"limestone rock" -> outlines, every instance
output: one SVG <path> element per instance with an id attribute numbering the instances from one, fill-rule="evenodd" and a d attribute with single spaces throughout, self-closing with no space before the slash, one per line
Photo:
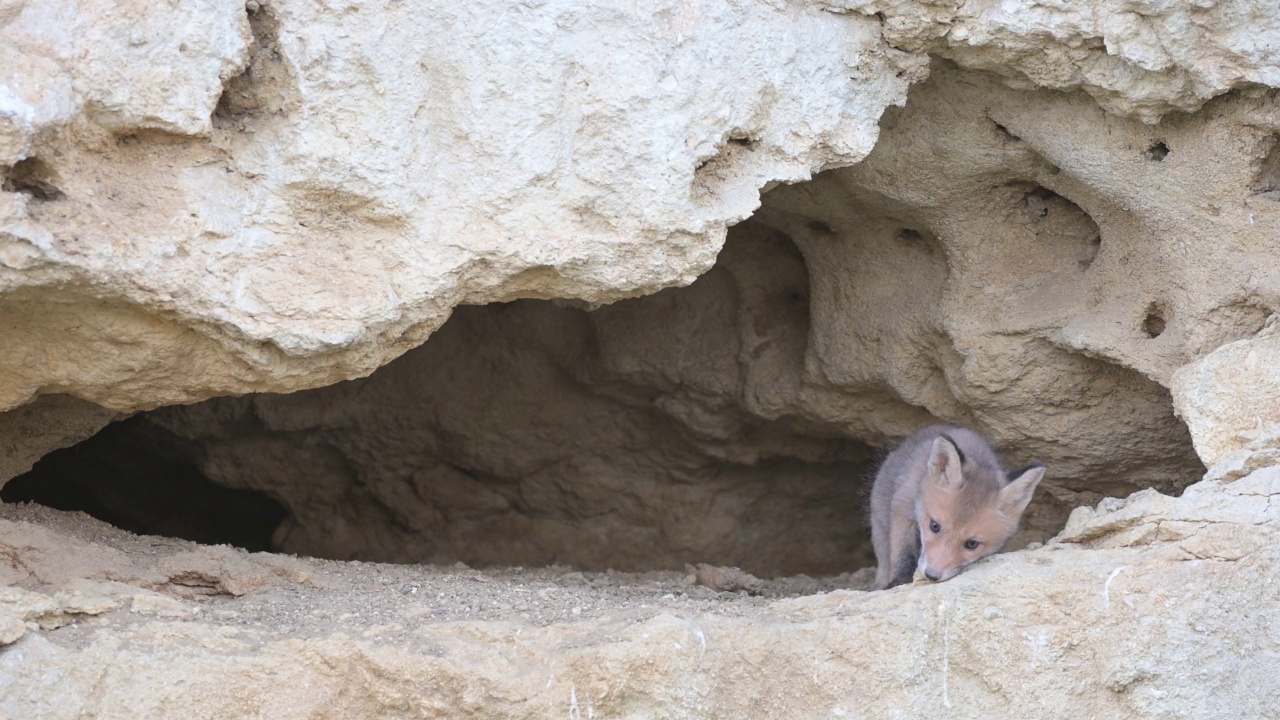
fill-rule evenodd
<path id="1" fill-rule="evenodd" d="M 1255 334 L 1280 300 L 1280 281 L 1260 259 L 1275 248 L 1275 207 L 1251 194 L 1276 132 L 1255 123 L 1277 123 L 1279 106 L 1236 98 L 1218 100 L 1214 111 L 1153 126 L 1103 113 L 1079 96 L 1012 89 L 989 77 L 936 62 L 929 80 L 913 87 L 906 107 L 886 113 L 879 145 L 862 163 L 769 192 L 753 221 L 784 234 L 800 248 L 809 276 L 809 328 L 799 383 L 772 383 L 772 411 L 838 424 L 874 446 L 908 434 L 935 419 L 980 427 L 1024 461 L 1048 461 L 1051 478 L 1068 478 L 1070 487 L 1121 494 L 1155 483 L 1172 492 L 1202 474 L 1165 390 L 1178 367 L 1221 344 Z M 1147 153 L 1156 145 L 1169 151 L 1159 161 Z M 1239 242 L 1210 241 L 1225 230 Z"/>
<path id="2" fill-rule="evenodd" d="M 423 345 L 365 379 L 290 395 L 263 395 L 160 410 L 150 418 L 205 449 L 200 466 L 215 482 L 281 497 L 291 516 L 276 537 L 283 549 L 329 557 L 478 564 L 567 562 L 590 568 L 681 568 L 687 561 L 736 566 L 758 575 L 849 571 L 869 561 L 860 484 L 873 471 L 874 451 L 932 421 L 972 425 L 990 436 L 1012 466 L 1039 460 L 1050 466 L 1021 543 L 1047 540 L 1079 503 L 1150 487 L 1175 495 L 1205 473 L 1167 389 L 1179 367 L 1220 345 L 1256 334 L 1280 300 L 1280 285 L 1260 257 L 1274 241 L 1274 225 L 1259 221 L 1270 202 L 1250 194 L 1277 119 L 1275 104 L 1234 97 L 1217 101 L 1211 112 L 1153 126 L 1104 114 L 1084 99 L 1011 89 L 999 81 L 940 63 L 883 122 L 879 145 L 862 163 L 767 192 L 755 217 L 734 227 L 714 267 L 691 285 L 590 310 L 536 301 L 464 309 Z M 1160 139 L 1170 154 L 1157 161 L 1146 150 Z M 1228 231 L 1238 244 L 1211 240 Z"/>
<path id="3" fill-rule="evenodd" d="M 203 0 L 162 7 L 136 2 L 111 7 L 69 0 L 37 3 L 10 3 L 0 33 L 0 48 L 14 72 L 4 79 L 11 86 L 2 111 L 17 132 L 4 138 L 5 145 L 17 145 L 18 153 L 0 156 L 0 164 L 11 165 L 30 157 L 44 135 L 81 117 L 107 130 L 130 132 L 147 129 L 184 135 L 209 133 L 211 116 L 225 81 L 243 69 L 248 53 L 249 25 L 239 0 Z"/>
<path id="4" fill-rule="evenodd" d="M 516 4 L 213 1 L 111 5 L 55 0 L 0 4 L 0 253 L 0 482 L 124 413 L 170 404 L 145 420 L 185 439 L 204 474 L 226 485 L 270 494 L 289 508 L 275 545 L 325 556 L 523 566 L 492 571 L 294 559 L 129 535 L 74 514 L 0 505 L 0 717 L 343 716 L 995 717 L 1015 706 L 1036 717 L 1273 717 L 1280 703 L 1274 668 L 1280 553 L 1275 314 L 1280 308 L 1280 8 L 1264 0 L 967 3 L 956 0 L 802 0 L 613 5 L 577 0 Z M 947 583 L 859 593 L 867 559 L 858 483 L 880 446 L 936 419 L 983 430 L 1012 461 L 1047 460 L 1052 470 L 1027 525 L 1043 547 L 990 557 Z M 687 582 L 677 573 L 572 572 L 560 562 L 596 569 L 736 565 L 758 576 L 740 598 Z M 1065 514 L 1084 499 L 1144 491 Z M 827 578 L 771 578 L 802 569 Z"/>
<path id="5" fill-rule="evenodd" d="M 526 297 L 561 297 L 603 302 L 689 282 L 711 265 L 728 225 L 749 216 L 766 184 L 807 179 L 814 170 L 861 160 L 876 142 L 878 117 L 924 72 L 923 58 L 887 48 L 874 18 L 837 15 L 797 3 L 719 2 L 694 10 L 678 2 L 614 9 L 576 0 L 503 7 L 452 3 L 295 4 L 208 0 L 105 11 L 81 2 L 21 3 L 5 11 L 0 43 L 11 68 L 0 146 L 7 192 L 0 194 L 0 320 L 8 335 L 0 350 L 0 409 L 14 408 L 50 387 L 123 411 L 257 390 L 295 390 L 366 374 L 425 339 L 457 305 Z"/>
<path id="6" fill-rule="evenodd" d="M 1227 344 L 1179 370 L 1173 381 L 1175 407 L 1190 429 L 1196 450 L 1207 465 L 1214 466 L 1230 458 L 1237 462 L 1262 450 L 1280 450 L 1280 324 L 1273 315 L 1266 328 L 1253 338 Z"/>
<path id="7" fill-rule="evenodd" d="M 119 416 L 117 412 L 65 395 L 49 395 L 23 407 L 0 414 L 0 487 L 7 480 L 31 469 L 34 462 L 49 451 L 74 444 L 91 436 Z"/>
<path id="8" fill-rule="evenodd" d="M 11 644 L 20 638 L 27 632 L 28 628 L 22 618 L 13 613 L 5 612 L 0 615 L 0 647 Z"/>
<path id="9" fill-rule="evenodd" d="M 741 592 L 753 593 L 758 592 L 762 584 L 760 579 L 742 571 L 738 568 L 713 566 L 705 563 L 699 563 L 695 565 L 686 565 L 685 570 L 686 580 L 692 579 L 694 583 L 715 590 L 725 592 Z"/>
<path id="10" fill-rule="evenodd" d="M 1030 110 L 1080 89 L 1113 113 L 1155 122 L 1172 110 L 1192 111 L 1224 92 L 1265 99 L 1253 89 L 1280 85 L 1275 50 L 1280 12 L 1261 0 L 1225 0 L 1193 4 L 1104 2 L 1088 10 L 1009 2 L 988 13 L 958 2 L 714 3 L 694 11 L 669 3 L 630 12 L 569 0 L 491 12 L 477 6 L 366 4 L 348 11 L 329 6 L 206 0 L 113 14 L 76 2 L 21 3 L 6 11 L 0 49 L 9 67 L 0 140 L 7 192 L 0 195 L 0 310 L 9 340 L 0 353 L 0 408 L 14 408 L 51 387 L 116 409 L 131 410 L 257 390 L 290 391 L 365 374 L 423 341 L 458 304 L 552 296 L 606 302 L 690 281 L 709 267 L 729 225 L 753 212 L 761 189 L 862 160 L 877 140 L 879 115 L 925 75 L 926 51 L 1004 78 L 1029 94 Z M 1023 137 L 1062 169 L 1075 152 L 1092 188 L 1123 207 L 1138 202 L 1090 150 Z M 1211 214 L 1234 205 L 1217 190 L 1194 207 Z M 1128 129 L 1110 141 L 1132 143 L 1138 130 Z M 1144 198 L 1162 198 L 1168 189 L 1158 183 Z"/>
<path id="11" fill-rule="evenodd" d="M 1014 0 L 993 5 L 952 0 L 825 0 L 831 8 L 877 15 L 884 19 L 886 37 L 893 46 L 913 52 L 928 51 L 954 60 L 967 68 L 986 70 L 1005 77 L 1014 87 L 1085 91 L 1109 112 L 1155 122 L 1170 111 L 1196 111 L 1209 100 L 1233 88 L 1280 85 L 1280 14 L 1269 0 L 1208 0 L 1187 3 L 1156 0 L 1107 0 L 1085 3 L 1046 3 L 1033 0 Z"/>
<path id="12" fill-rule="evenodd" d="M 31 592 L 15 587 L 0 587 L 0 646 L 12 643 L 24 635 L 25 631 L 37 627 L 44 630 L 51 630 L 68 625 L 87 616 L 98 615 L 118 609 L 121 603 L 91 587 L 96 583 L 76 583 L 58 590 L 53 596 L 38 592 Z"/>
<path id="13" fill-rule="evenodd" d="M 498 11 L 470 5 L 308 5 L 209 1 L 147 8 L 145 23 L 72 2 L 13 5 L 0 32 L 0 52 L 12 66 L 0 127 L 4 190 L 0 196 L 0 409 L 56 391 L 125 411 L 257 391 L 289 392 L 365 375 L 426 340 L 460 304 L 549 297 L 589 307 L 690 282 L 710 267 L 730 225 L 751 215 L 768 189 L 756 226 L 783 233 L 802 255 L 810 317 L 759 292 L 741 316 L 771 331 L 744 338 L 739 359 L 710 342 L 695 345 L 701 378 L 654 368 L 695 351 L 654 348 L 668 358 L 632 362 L 635 342 L 613 333 L 604 361 L 611 371 L 658 389 L 654 402 L 712 454 L 744 461 L 743 424 L 780 421 L 878 447 L 935 418 L 981 426 L 1002 446 L 1051 463 L 1070 489 L 1122 493 L 1155 483 L 1172 492 L 1200 474 L 1165 395 L 1175 369 L 1227 342 L 1252 335 L 1280 304 L 1274 225 L 1280 217 L 1280 113 L 1275 96 L 1279 10 L 1262 0 L 1049 6 L 1013 2 L 979 13 L 971 3 L 893 0 L 648 6 L 640 12 L 566 0 Z M 20 450 L 31 458 L 70 436 Z M 707 366 L 741 361 L 742 377 Z M 694 381 L 698 392 L 670 392 L 670 385 Z M 664 342 L 655 323 L 646 345 Z"/>

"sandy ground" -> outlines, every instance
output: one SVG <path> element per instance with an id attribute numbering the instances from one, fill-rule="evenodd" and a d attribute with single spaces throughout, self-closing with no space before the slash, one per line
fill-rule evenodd
<path id="1" fill-rule="evenodd" d="M 563 567 L 473 569 L 466 566 L 399 565 L 303 558 L 267 553 L 249 553 L 225 546 L 204 546 L 173 538 L 132 535 L 81 513 L 62 512 L 32 504 L 0 504 L 0 520 L 34 523 L 63 537 L 118 551 L 134 564 L 128 569 L 110 567 L 110 552 L 103 568 L 69 568 L 70 573 L 94 581 L 122 581 L 175 599 L 173 605 L 137 600 L 101 614 L 77 616 L 76 622 L 48 631 L 47 638 L 56 643 L 76 646 L 89 641 L 97 628 L 126 625 L 155 614 L 217 622 L 242 641 L 266 643 L 283 637 L 306 639 L 345 633 L 357 638 L 413 645 L 423 625 L 482 620 L 507 620 L 538 627 L 586 620 L 637 624 L 665 612 L 682 618 L 707 614 L 741 618 L 765 612 L 776 600 L 843 589 L 866 589 L 873 569 L 827 578 L 754 579 L 746 576 L 752 590 L 722 591 L 700 585 L 697 578 L 714 579 L 718 569 L 703 566 L 702 572 L 590 573 Z M 39 581 L 17 583 L 39 591 Z M 42 574 L 38 567 L 27 567 L 37 579 Z"/>
<path id="2" fill-rule="evenodd" d="M 919 583 L 882 592 L 859 592 L 870 570 L 825 580 L 798 578 L 756 582 L 756 594 L 713 590 L 682 573 L 579 573 L 567 568 L 476 569 L 333 562 L 131 535 L 84 516 L 28 506 L 0 506 L 0 718 L 333 718 L 362 717 L 523 719 L 528 717 L 611 718 L 1007 717 L 1014 706 L 1026 717 L 1071 720 L 1082 717 L 1275 717 L 1280 695 L 1274 676 L 1280 585 L 1271 581 L 1280 559 L 1280 472 L 1268 466 L 1242 478 L 1204 481 L 1176 498 L 1149 490 L 1078 512 L 1057 539 L 1039 548 L 996 555 L 945 583 Z M 696 568 L 693 575 L 711 577 L 714 569 Z"/>

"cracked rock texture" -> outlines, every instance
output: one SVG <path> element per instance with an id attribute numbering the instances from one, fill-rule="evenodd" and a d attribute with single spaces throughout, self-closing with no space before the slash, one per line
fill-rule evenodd
<path id="1" fill-rule="evenodd" d="M 884 36 L 891 46 L 913 52 L 925 51 L 1000 76 L 1015 87 L 1084 91 L 1108 112 L 1155 122 L 1171 110 L 1196 111 L 1208 100 L 1234 88 L 1249 86 L 1280 87 L 1280 14 L 1270 0 L 1195 0 L 1187 3 L 1164 0 L 1094 0 L 1090 2 L 1044 2 L 1040 0 L 1006 0 L 996 3 L 978 3 L 961 0 L 841 0 L 824 2 L 831 10 L 875 14 L 884 20 Z"/>
<path id="2" fill-rule="evenodd" d="M 188 707 L 208 718 L 362 716 L 517 718 L 561 715 L 607 717 L 997 717 L 1015 705 L 1028 717 L 1269 717 L 1280 704 L 1274 673 L 1280 639 L 1280 584 L 1271 581 L 1280 556 L 1280 466 L 1270 466 L 1229 482 L 1204 481 L 1175 499 L 1152 490 L 1076 511 L 1063 534 L 1043 548 L 991 557 L 946 583 L 864 593 L 865 573 L 828 583 L 765 581 L 752 597 L 699 587 L 677 574 L 586 574 L 554 569 L 484 573 L 468 569 L 338 563 L 200 547 L 173 540 L 130 536 L 84 517 L 12 505 L 0 509 L 0 656 L 0 714 L 13 718 L 161 718 Z"/>

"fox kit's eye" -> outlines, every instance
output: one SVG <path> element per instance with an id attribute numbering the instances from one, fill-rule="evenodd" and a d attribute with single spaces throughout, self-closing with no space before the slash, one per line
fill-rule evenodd
<path id="1" fill-rule="evenodd" d="M 936 520 L 931 519 L 929 526 L 931 531 L 936 534 L 940 532 L 941 528 L 939 524 Z"/>
<path id="2" fill-rule="evenodd" d="M 975 539 L 968 539 L 964 544 L 964 548 L 967 550 L 974 550 L 979 547 L 981 543 Z"/>

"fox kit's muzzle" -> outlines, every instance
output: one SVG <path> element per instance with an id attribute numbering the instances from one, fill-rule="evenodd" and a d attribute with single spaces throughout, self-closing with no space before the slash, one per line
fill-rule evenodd
<path id="1" fill-rule="evenodd" d="M 917 567 L 920 573 L 928 580 L 934 582 L 938 582 L 950 579 L 956 575 L 970 563 L 963 563 L 941 569 L 930 565 L 923 552 L 919 559 Z"/>

